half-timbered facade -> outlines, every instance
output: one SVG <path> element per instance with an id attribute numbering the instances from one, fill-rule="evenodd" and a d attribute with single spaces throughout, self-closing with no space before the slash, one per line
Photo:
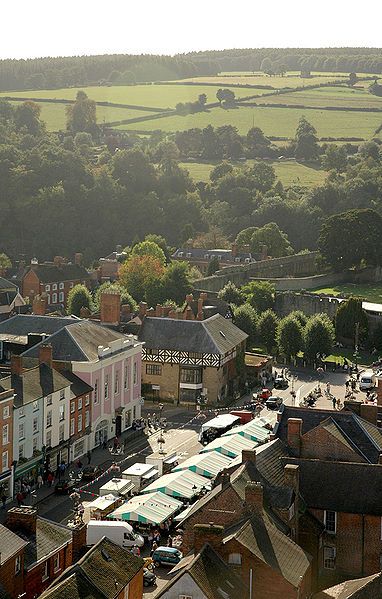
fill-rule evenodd
<path id="1" fill-rule="evenodd" d="M 144 343 L 142 355 L 142 380 L 144 393 L 148 396 L 172 400 L 177 403 L 184 402 L 194 402 L 204 398 L 211 404 L 217 404 L 235 391 L 238 376 L 236 360 L 239 355 L 244 355 L 247 334 L 242 331 L 228 320 L 217 314 L 203 321 L 179 320 L 164 318 L 145 318 L 140 331 L 139 338 Z"/>

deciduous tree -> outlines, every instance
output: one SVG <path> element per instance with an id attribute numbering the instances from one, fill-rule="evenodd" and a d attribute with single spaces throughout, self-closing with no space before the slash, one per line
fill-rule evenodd
<path id="1" fill-rule="evenodd" d="M 92 311 L 93 305 L 92 297 L 89 291 L 86 286 L 79 284 L 73 287 L 69 292 L 67 300 L 67 312 L 69 315 L 72 314 L 76 316 L 80 316 L 81 308 L 87 308 Z"/>

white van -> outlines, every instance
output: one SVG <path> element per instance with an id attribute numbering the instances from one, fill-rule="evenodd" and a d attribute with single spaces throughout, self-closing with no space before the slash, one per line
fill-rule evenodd
<path id="1" fill-rule="evenodd" d="M 136 545 L 141 548 L 144 544 L 144 540 L 142 536 L 134 532 L 132 527 L 127 522 L 113 521 L 106 521 L 90 520 L 87 526 L 87 545 L 93 545 L 99 541 L 102 537 L 106 537 L 118 545 L 122 547 L 130 548 Z"/>
<path id="2" fill-rule="evenodd" d="M 361 391 L 365 391 L 374 388 L 374 387 L 376 383 L 376 378 L 374 372 L 371 370 L 367 370 L 360 375 L 359 382 L 359 387 Z"/>

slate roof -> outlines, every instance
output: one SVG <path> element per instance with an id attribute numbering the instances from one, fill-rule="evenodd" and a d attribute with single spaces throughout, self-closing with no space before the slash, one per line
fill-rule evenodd
<path id="1" fill-rule="evenodd" d="M 145 343 L 147 349 L 162 349 L 224 355 L 228 352 L 247 339 L 248 335 L 242 331 L 231 322 L 217 314 L 203 321 L 180 320 L 156 317 L 144 319 L 138 338 Z"/>
<path id="2" fill-rule="evenodd" d="M 17 293 L 18 288 L 16 284 L 2 277 L 0 277 L 0 289 L 1 291 L 5 290 L 10 291 L 16 291 Z"/>
<path id="3" fill-rule="evenodd" d="M 65 570 L 52 584 L 50 588 L 40 596 L 44 599 L 114 599 L 130 582 L 143 567 L 143 560 L 135 556 L 128 550 L 118 546 L 104 536 L 100 541 L 93 546 L 78 562 Z"/>
<path id="4" fill-rule="evenodd" d="M 41 264 L 29 268 L 25 274 L 31 271 L 33 269 L 37 276 L 42 283 L 48 283 L 70 281 L 81 280 L 86 280 L 90 278 L 88 271 L 84 267 L 77 264 L 62 264 L 59 266 L 52 263 L 47 263 Z"/>
<path id="5" fill-rule="evenodd" d="M 70 370 L 61 370 L 61 375 L 70 382 L 70 386 L 72 397 L 76 397 L 93 391 L 93 387 L 92 387 L 76 375 Z"/>
<path id="6" fill-rule="evenodd" d="M 382 496 L 382 465 L 375 464 L 310 460 L 294 458 L 280 458 L 283 463 L 299 464 L 300 477 L 300 492 L 307 506 L 311 508 L 332 510 L 339 512 L 364 514 L 382 516 L 382 504 L 380 500 Z"/>
<path id="7" fill-rule="evenodd" d="M 72 532 L 64 526 L 43 518 L 38 517 L 36 523 L 36 536 L 27 536 L 22 533 L 19 535 L 29 541 L 25 551 L 25 565 L 27 568 L 35 563 L 40 561 L 53 552 L 57 551 L 61 547 L 72 541 Z"/>
<path id="8" fill-rule="evenodd" d="M 4 525 L 0 524 L 0 566 L 26 546 L 27 542 L 15 533 L 8 529 Z"/>
<path id="9" fill-rule="evenodd" d="M 42 334 L 43 333 L 50 335 L 60 330 L 66 326 L 75 323 L 79 321 L 79 319 L 74 317 L 61 317 L 47 316 L 25 315 L 18 314 L 0 323 L 0 339 L 3 335 L 26 336 L 30 333 Z"/>
<path id="10" fill-rule="evenodd" d="M 258 482 L 263 485 L 264 501 L 265 505 L 271 507 L 278 509 L 288 509 L 294 499 L 294 492 L 290 487 L 271 485 L 267 480 L 259 471 L 256 465 L 252 462 L 247 462 L 240 467 L 237 472 L 231 475 L 231 484 L 233 488 L 244 502 L 245 496 L 245 488 L 249 482 Z"/>
<path id="11" fill-rule="evenodd" d="M 304 577 L 310 565 L 311 558 L 293 541 L 278 529 L 265 512 L 264 510 L 261 515 L 255 514 L 245 521 L 227 530 L 222 542 L 225 544 L 234 539 L 240 544 L 245 547 L 254 555 L 259 559 L 270 566 L 274 571 L 280 574 L 292 585 L 297 589 L 300 582 L 300 577 Z"/>
<path id="12" fill-rule="evenodd" d="M 156 599 L 166 594 L 179 579 L 186 573 L 191 577 L 199 588 L 204 597 L 208 599 L 237 599 L 238 597 L 245 599 L 248 597 L 248 590 L 239 577 L 220 557 L 209 544 L 206 544 L 194 558 L 187 556 L 184 561 L 184 566 L 182 569 L 182 562 L 176 567 L 177 573 L 161 590 L 156 596 Z"/>
<path id="13" fill-rule="evenodd" d="M 116 332 L 110 329 L 86 320 L 76 320 L 69 325 L 59 330 L 44 341 L 37 344 L 22 354 L 23 357 L 38 357 L 40 345 L 48 343 L 52 346 L 53 359 L 60 361 L 94 361 L 98 359 L 98 346 L 102 345 L 107 347 L 110 342 L 126 337 L 122 333 Z"/>
<path id="14" fill-rule="evenodd" d="M 5 390 L 14 389 L 15 393 L 15 406 L 25 405 L 69 386 L 72 383 L 65 376 L 43 363 L 36 367 L 28 370 L 24 370 L 21 375 L 13 374 L 7 378 L 0 379 L 0 390 Z"/>
<path id="15" fill-rule="evenodd" d="M 371 463 L 378 463 L 379 455 L 382 451 L 382 430 L 350 411 L 338 411 L 317 409 L 313 410 L 306 408 L 293 407 L 284 405 L 280 422 L 276 424 L 275 431 L 276 437 L 287 443 L 287 427 L 289 418 L 301 418 L 303 422 L 302 429 L 302 435 L 319 426 L 330 426 L 330 431 L 333 435 L 335 430 L 331 423 L 335 423 L 337 438 L 343 442 L 344 440 L 366 460 Z"/>
<path id="16" fill-rule="evenodd" d="M 204 319 L 209 317 L 218 313 L 225 318 L 232 319 L 233 317 L 233 311 L 229 303 L 224 300 L 217 298 L 211 298 L 207 297 L 204 301 L 202 310 Z M 198 300 L 196 299 L 189 304 L 186 303 L 183 308 L 184 313 L 188 305 L 190 306 L 196 319 L 198 312 Z"/>
<path id="17" fill-rule="evenodd" d="M 381 572 L 370 576 L 359 579 L 349 580 L 324 590 L 314 595 L 312 599 L 380 599 L 382 595 L 382 577 Z"/>

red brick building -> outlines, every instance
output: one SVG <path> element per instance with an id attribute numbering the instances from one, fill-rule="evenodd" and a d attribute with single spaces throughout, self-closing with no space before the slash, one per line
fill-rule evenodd
<path id="1" fill-rule="evenodd" d="M 24 555 L 27 542 L 23 539 L 4 526 L 0 524 L 0 595 L 2 590 L 13 599 L 21 596 L 24 591 L 25 585 L 24 562 Z"/>
<path id="2" fill-rule="evenodd" d="M 0 471 L 0 499 L 4 494 L 8 499 L 12 497 L 13 491 L 13 469 L 12 465 L 13 461 L 13 409 L 14 393 L 13 389 L 0 392 L 0 428 L 1 432 L 0 439 L 0 454 L 1 458 Z"/>
<path id="3" fill-rule="evenodd" d="M 22 277 L 22 297 L 28 297 L 31 304 L 36 296 L 46 295 L 48 306 L 57 306 L 61 305 L 66 307 L 67 297 L 71 289 L 77 284 L 83 284 L 90 288 L 90 276 L 88 272 L 81 264 L 82 258 L 82 254 L 76 254 L 75 263 L 66 263 L 62 257 L 55 257 L 53 262 L 46 262 L 41 264 L 33 262 Z"/>

